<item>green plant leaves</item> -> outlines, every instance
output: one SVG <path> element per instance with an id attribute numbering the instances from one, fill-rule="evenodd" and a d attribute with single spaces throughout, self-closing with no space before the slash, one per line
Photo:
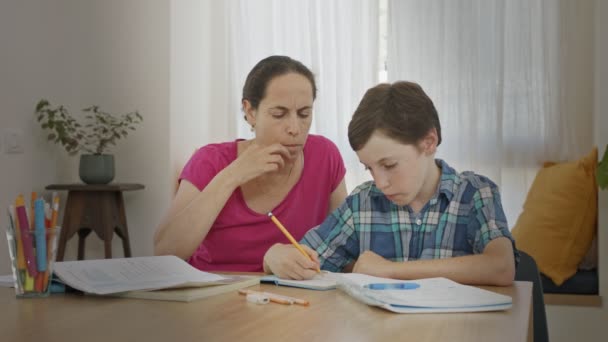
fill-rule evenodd
<path id="1" fill-rule="evenodd" d="M 608 145 L 607 145 L 603 156 L 598 165 L 596 178 L 598 186 L 603 190 L 605 190 L 608 186 Z"/>
<path id="2" fill-rule="evenodd" d="M 41 124 L 42 129 L 52 131 L 46 138 L 50 141 L 61 144 L 70 155 L 74 155 L 80 151 L 84 151 L 95 154 L 104 154 L 107 150 L 108 146 L 116 145 L 116 141 L 127 136 L 127 128 L 135 130 L 134 125 L 142 122 L 144 118 L 136 111 L 121 115 L 116 115 L 101 111 L 99 107 L 95 105 L 82 109 L 86 113 L 93 113 L 84 115 L 85 120 L 84 124 L 80 122 L 70 114 L 66 108 L 61 105 L 53 109 L 47 100 L 43 99 L 37 103 L 36 108 L 37 121 Z"/>
<path id="3" fill-rule="evenodd" d="M 36 106 L 36 112 L 40 112 L 42 109 L 43 108 L 49 105 L 49 102 L 47 100 L 43 99 L 41 99 Z"/>

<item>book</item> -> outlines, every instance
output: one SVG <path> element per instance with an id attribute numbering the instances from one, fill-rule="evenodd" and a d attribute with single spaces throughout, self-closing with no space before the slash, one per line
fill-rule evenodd
<path id="1" fill-rule="evenodd" d="M 453 312 L 497 311 L 509 309 L 512 305 L 512 298 L 508 296 L 481 289 L 473 286 L 463 285 L 446 278 L 433 278 L 404 281 L 353 273 L 349 274 L 340 274 L 334 273 L 339 288 L 356 299 L 366 304 L 379 307 L 397 313 L 430 313 Z"/>
<path id="2" fill-rule="evenodd" d="M 260 277 L 256 276 L 231 276 L 228 281 L 221 284 L 213 285 L 202 287 L 194 287 L 156 290 L 150 291 L 132 291 L 114 294 L 113 296 L 128 298 L 146 299 L 157 300 L 172 301 L 189 302 L 228 292 L 237 290 L 259 284 Z"/>
<path id="3" fill-rule="evenodd" d="M 114 259 L 86 260 L 58 262 L 54 264 L 54 273 L 65 285 L 86 293 L 104 295 L 135 291 L 190 287 L 200 287 L 234 283 L 236 281 L 230 277 L 201 271 L 193 267 L 183 260 L 175 256 L 153 256 L 149 257 L 121 258 Z"/>
<path id="4" fill-rule="evenodd" d="M 330 272 L 323 271 L 319 274 L 315 275 L 316 276 L 309 280 L 297 280 L 283 279 L 278 277 L 274 275 L 263 276 L 260 280 L 261 283 L 273 283 L 277 285 L 295 287 L 306 289 L 317 290 L 326 290 L 335 289 L 338 285 L 335 278 L 332 277 Z"/>
<path id="5" fill-rule="evenodd" d="M 278 285 L 317 290 L 326 290 L 338 288 L 363 303 L 399 313 L 423 313 L 497 311 L 509 309 L 512 305 L 512 298 L 508 296 L 481 289 L 477 287 L 460 284 L 446 278 L 433 278 L 413 280 L 400 280 L 376 277 L 357 273 L 334 273 L 325 271 L 310 280 L 296 280 L 282 279 L 275 276 L 263 276 L 259 282 L 270 282 Z"/>

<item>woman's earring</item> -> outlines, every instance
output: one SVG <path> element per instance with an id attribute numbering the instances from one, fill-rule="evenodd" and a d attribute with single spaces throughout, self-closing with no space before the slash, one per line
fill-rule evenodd
<path id="1" fill-rule="evenodd" d="M 255 124 L 252 124 L 250 128 L 251 132 L 254 132 L 255 130 Z"/>

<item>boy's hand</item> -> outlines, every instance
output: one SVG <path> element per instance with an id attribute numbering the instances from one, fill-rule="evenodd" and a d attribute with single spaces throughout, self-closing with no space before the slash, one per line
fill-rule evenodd
<path id="1" fill-rule="evenodd" d="M 383 277 L 390 277 L 392 268 L 393 262 L 388 260 L 373 252 L 368 250 L 361 254 L 355 264 L 352 271 L 354 273 L 360 273 L 374 276 Z"/>
<path id="2" fill-rule="evenodd" d="M 316 269 L 320 266 L 317 253 L 306 245 L 301 245 L 302 247 L 312 259 L 312 261 L 303 255 L 300 251 L 290 244 L 275 244 L 268 250 L 264 256 L 264 271 L 268 273 L 272 273 L 281 278 L 299 280 L 311 279 L 317 274 Z"/>

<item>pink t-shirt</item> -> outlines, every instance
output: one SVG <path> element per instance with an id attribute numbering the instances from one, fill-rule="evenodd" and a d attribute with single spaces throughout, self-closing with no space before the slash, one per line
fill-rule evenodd
<path id="1" fill-rule="evenodd" d="M 256 272 L 263 270 L 262 259 L 269 247 L 275 243 L 290 243 L 265 213 L 256 213 L 246 205 L 240 187 L 233 192 L 203 241 L 187 262 L 204 271 L 233 271 Z M 343 179 L 345 172 L 344 164 L 337 148 L 330 140 L 321 136 L 309 135 L 304 146 L 304 167 L 300 178 L 280 204 L 271 211 L 290 232 L 296 240 L 300 240 L 307 231 L 321 223 L 328 215 L 330 196 Z M 198 150 L 185 166 L 179 180 L 186 179 L 201 190 L 223 169 L 237 158 L 237 141 L 206 145 Z"/>

